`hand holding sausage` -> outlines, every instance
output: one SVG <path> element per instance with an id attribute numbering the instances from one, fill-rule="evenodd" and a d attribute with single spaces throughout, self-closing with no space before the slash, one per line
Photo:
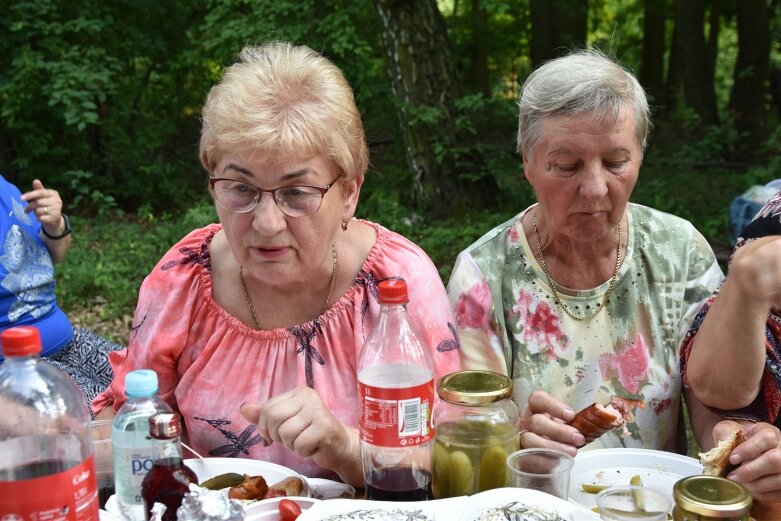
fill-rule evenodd
<path id="1" fill-rule="evenodd" d="M 585 444 L 585 437 L 575 428 L 567 424 L 575 418 L 575 412 L 567 405 L 544 391 L 534 390 L 530 396 L 525 409 L 520 420 L 520 443 L 523 448 L 542 447 L 557 449 L 573 456 L 577 453 L 577 448 Z"/>

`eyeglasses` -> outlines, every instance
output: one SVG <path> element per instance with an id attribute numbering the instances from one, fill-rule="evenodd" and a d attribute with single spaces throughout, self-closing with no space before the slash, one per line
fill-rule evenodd
<path id="1" fill-rule="evenodd" d="M 253 211 L 259 202 L 263 193 L 271 193 L 276 204 L 285 215 L 292 217 L 302 217 L 316 213 L 319 209 L 325 195 L 341 176 L 341 173 L 334 181 L 324 187 L 303 185 L 282 187 L 274 189 L 263 189 L 248 183 L 232 179 L 210 177 L 209 182 L 218 204 L 227 210 L 238 213 L 245 213 Z"/>

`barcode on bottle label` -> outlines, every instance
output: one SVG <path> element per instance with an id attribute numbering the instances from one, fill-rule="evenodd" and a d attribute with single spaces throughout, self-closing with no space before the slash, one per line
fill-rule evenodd
<path id="1" fill-rule="evenodd" d="M 420 434 L 420 398 L 416 398 L 411 400 L 403 400 L 398 402 L 399 412 L 399 417 L 401 421 L 399 425 L 399 434 L 402 436 L 408 436 Z"/>
<path id="2" fill-rule="evenodd" d="M 359 409 L 359 422 L 361 439 L 370 444 L 388 447 L 401 447 L 418 445 L 429 441 L 434 435 L 430 412 L 434 397 L 433 379 L 423 385 L 406 388 L 381 388 L 359 383 L 360 400 Z"/>

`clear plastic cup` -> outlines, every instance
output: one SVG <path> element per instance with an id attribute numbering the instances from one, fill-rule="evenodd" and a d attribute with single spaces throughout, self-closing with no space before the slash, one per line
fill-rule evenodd
<path id="1" fill-rule="evenodd" d="M 98 488 L 100 507 L 104 509 L 105 503 L 110 496 L 114 494 L 114 479 L 113 458 L 111 434 L 112 432 L 112 420 L 95 420 L 91 422 L 91 430 L 93 442 L 93 450 L 95 461 L 96 476 Z"/>
<path id="2" fill-rule="evenodd" d="M 511 484 L 517 487 L 533 489 L 553 495 L 567 500 L 569 488 L 571 470 L 574 464 L 573 458 L 563 452 L 554 449 L 536 448 L 530 449 L 524 449 L 511 453 L 507 458 L 506 463 L 511 475 Z"/>
<path id="3" fill-rule="evenodd" d="M 665 521 L 672 508 L 672 500 L 651 488 L 627 485 L 610 487 L 600 492 L 596 497 L 596 501 L 601 519 L 609 521 Z"/>

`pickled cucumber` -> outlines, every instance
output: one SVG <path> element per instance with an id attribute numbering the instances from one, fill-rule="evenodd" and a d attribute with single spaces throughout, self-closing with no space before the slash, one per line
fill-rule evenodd
<path id="1" fill-rule="evenodd" d="M 591 494 L 596 494 L 609 487 L 605 485 L 590 484 L 588 483 L 584 483 L 580 486 L 584 492 Z"/>
<path id="2" fill-rule="evenodd" d="M 473 486 L 474 476 L 474 468 L 467 454 L 461 451 L 455 451 L 450 454 L 450 478 L 449 497 L 453 497 L 470 494 L 474 492 Z"/>
<path id="3" fill-rule="evenodd" d="M 644 494 L 642 490 L 633 490 L 633 499 L 636 509 L 641 512 L 645 512 L 645 507 Z M 633 475 L 630 480 L 630 485 L 639 487 L 643 487 L 643 483 L 641 477 L 638 475 Z"/>
<path id="4" fill-rule="evenodd" d="M 496 488 L 507 486 L 507 469 L 506 462 L 507 454 L 500 445 L 487 448 L 481 459 L 479 467 L 479 475 L 478 492 L 480 492 Z"/>
<path id="5" fill-rule="evenodd" d="M 447 450 L 441 444 L 435 444 L 433 454 L 432 485 L 432 492 L 435 499 L 440 499 L 449 497 L 450 481 L 450 456 Z"/>
<path id="6" fill-rule="evenodd" d="M 199 485 L 202 487 L 211 490 L 218 490 L 235 486 L 243 482 L 244 478 L 241 474 L 233 473 L 225 473 L 213 477 L 204 481 Z"/>

